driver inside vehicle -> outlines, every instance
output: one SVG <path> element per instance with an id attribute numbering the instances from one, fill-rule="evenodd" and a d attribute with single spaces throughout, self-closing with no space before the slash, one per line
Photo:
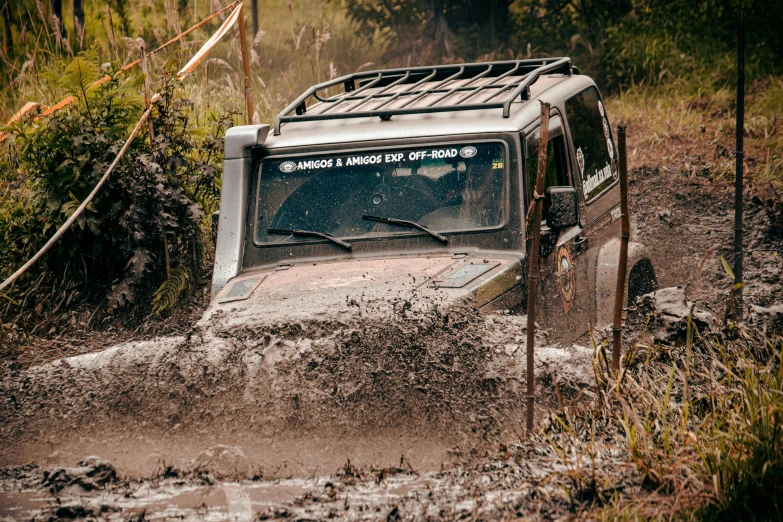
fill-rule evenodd
<path id="1" fill-rule="evenodd" d="M 502 190 L 502 176 L 492 175 L 490 166 L 485 163 L 474 163 L 470 162 L 457 165 L 454 171 L 457 175 L 457 180 L 445 195 L 436 209 L 423 216 L 419 221 L 423 225 L 436 230 L 452 230 L 484 228 L 494 226 L 500 222 L 501 206 L 497 204 L 497 196 Z"/>

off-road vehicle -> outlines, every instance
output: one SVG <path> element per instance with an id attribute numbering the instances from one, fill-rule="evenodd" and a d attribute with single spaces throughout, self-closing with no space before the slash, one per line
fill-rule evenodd
<path id="1" fill-rule="evenodd" d="M 356 73 L 310 87 L 280 114 L 273 125 L 236 126 L 227 132 L 213 284 L 213 308 L 242 316 L 242 311 L 289 319 L 337 314 L 351 305 L 405 298 L 441 308 L 465 304 L 487 311 L 524 309 L 526 258 L 525 219 L 533 191 L 540 129 L 541 101 L 551 104 L 542 238 L 539 321 L 555 337 L 572 340 L 586 332 L 589 324 L 600 327 L 611 322 L 619 247 L 620 219 L 617 151 L 603 102 L 595 83 L 572 66 L 568 57 L 382 70 Z M 655 289 L 655 274 L 644 246 L 631 242 L 629 250 L 629 299 Z"/>

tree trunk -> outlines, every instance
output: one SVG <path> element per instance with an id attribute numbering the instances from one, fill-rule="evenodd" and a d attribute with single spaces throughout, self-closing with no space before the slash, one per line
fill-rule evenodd
<path id="1" fill-rule="evenodd" d="M 422 59 L 426 61 L 428 58 L 438 61 L 452 58 L 451 39 L 451 32 L 447 21 L 444 15 L 445 5 L 445 0 L 428 0 L 426 5 L 427 21 L 424 30 L 424 36 L 431 38 L 431 48 L 429 52 L 423 52 Z"/>
<path id="2" fill-rule="evenodd" d="M 4 39 L 5 53 L 7 57 L 13 54 L 13 42 L 11 22 L 10 2 L 6 2 L 2 8 L 2 12 L 4 28 Z"/>

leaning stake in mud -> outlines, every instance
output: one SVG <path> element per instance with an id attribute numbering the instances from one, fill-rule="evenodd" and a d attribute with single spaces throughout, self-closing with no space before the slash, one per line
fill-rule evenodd
<path id="1" fill-rule="evenodd" d="M 530 244 L 528 260 L 528 282 L 527 313 L 528 313 L 526 354 L 527 368 L 527 399 L 526 426 L 528 435 L 532 432 L 534 424 L 535 390 L 535 371 L 534 364 L 535 342 L 536 306 L 539 278 L 539 254 L 543 201 L 543 197 L 547 158 L 547 147 L 549 131 L 550 105 L 545 102 L 541 102 L 541 134 L 538 153 L 537 171 L 535 187 L 532 197 L 532 206 L 528 212 L 532 212 L 532 219 L 527 220 L 530 232 Z"/>

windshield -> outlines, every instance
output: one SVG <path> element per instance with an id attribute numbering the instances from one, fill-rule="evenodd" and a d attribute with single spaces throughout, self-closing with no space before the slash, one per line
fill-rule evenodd
<path id="1" fill-rule="evenodd" d="M 434 231 L 448 232 L 494 228 L 503 224 L 506 176 L 506 153 L 503 143 L 483 143 L 467 145 L 446 145 L 338 154 L 265 159 L 260 165 L 257 197 L 255 237 L 257 243 L 271 243 L 318 240 L 300 235 L 282 236 L 269 230 L 292 230 L 316 232 L 340 238 L 350 238 L 419 233 L 386 223 L 364 219 L 365 215 L 412 221 Z"/>

